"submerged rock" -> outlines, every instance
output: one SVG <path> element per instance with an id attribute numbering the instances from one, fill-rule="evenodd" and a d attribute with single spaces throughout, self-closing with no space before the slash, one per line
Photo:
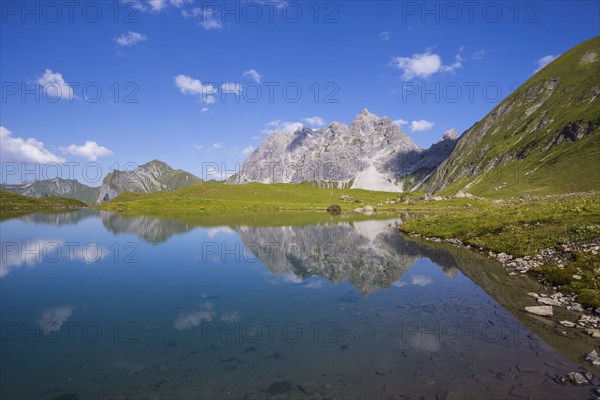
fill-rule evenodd
<path id="1" fill-rule="evenodd" d="M 292 389 L 292 385 L 287 381 L 277 381 L 270 385 L 268 389 L 267 388 L 267 393 L 273 395 L 277 395 L 285 393 L 291 390 Z"/>
<path id="2" fill-rule="evenodd" d="M 572 372 L 568 374 L 570 382 L 576 386 L 580 386 L 587 385 L 589 382 L 584 375 L 578 372 Z"/>

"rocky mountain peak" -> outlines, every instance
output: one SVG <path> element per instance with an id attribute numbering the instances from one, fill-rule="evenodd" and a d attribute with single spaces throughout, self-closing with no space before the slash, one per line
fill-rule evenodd
<path id="1" fill-rule="evenodd" d="M 357 123 L 372 122 L 377 121 L 381 118 L 376 115 L 371 113 L 370 113 L 368 109 L 366 108 L 364 109 L 363 109 L 361 113 L 357 115 L 353 123 Z"/>
<path id="2" fill-rule="evenodd" d="M 452 149 L 454 141 L 449 140 L 432 151 L 422 149 L 396 125 L 387 117 L 380 117 L 364 109 L 349 126 L 335 121 L 328 126 L 318 130 L 302 128 L 293 133 L 285 132 L 274 132 L 264 141 L 258 147 L 243 163 L 240 172 L 232 183 L 260 182 L 265 183 L 283 182 L 290 183 L 313 182 L 330 186 L 358 188 L 376 190 L 402 191 L 404 178 L 418 169 L 427 172 L 435 168 Z M 456 132 L 446 135 L 451 138 Z M 273 170 L 273 164 L 280 167 Z"/>
<path id="3" fill-rule="evenodd" d="M 147 167 L 145 168 L 152 167 L 159 168 L 172 169 L 169 165 L 162 161 L 155 159 L 152 160 L 140 166 L 141 167 Z"/>
<path id="4" fill-rule="evenodd" d="M 200 183 L 203 180 L 188 172 L 181 170 L 175 170 L 165 163 L 155 159 L 130 171 L 122 171 L 116 170 L 107 175 L 104 179 L 95 204 L 100 204 L 109 200 L 124 192 L 146 193 L 165 190 L 174 190 Z"/>
<path id="5" fill-rule="evenodd" d="M 446 140 L 454 140 L 458 139 L 458 134 L 456 130 L 457 129 L 452 128 L 444 133 L 441 140 L 443 141 Z"/>

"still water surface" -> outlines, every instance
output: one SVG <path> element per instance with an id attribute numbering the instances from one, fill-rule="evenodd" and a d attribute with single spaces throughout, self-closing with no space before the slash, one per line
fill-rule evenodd
<path id="1" fill-rule="evenodd" d="M 585 398 L 589 392 L 571 385 L 559 386 L 552 378 L 576 370 L 578 366 L 542 341 L 457 268 L 450 255 L 409 242 L 398 233 L 399 220 L 348 221 L 299 226 L 255 227 L 244 225 L 201 227 L 186 222 L 85 211 L 66 214 L 36 214 L 1 222 L 2 258 L 0 269 L 2 341 L 0 371 L 1 398 L 79 399 L 318 398 L 449 398 Z"/>

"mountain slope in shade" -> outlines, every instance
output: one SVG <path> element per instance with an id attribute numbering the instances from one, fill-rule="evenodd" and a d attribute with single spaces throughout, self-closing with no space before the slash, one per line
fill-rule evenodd
<path id="1" fill-rule="evenodd" d="M 96 200 L 96 204 L 101 204 L 115 197 L 119 194 L 124 192 L 147 193 L 161 191 L 175 190 L 194 185 L 203 182 L 203 180 L 188 172 L 179 169 L 175 170 L 165 163 L 157 160 L 153 160 L 136 168 L 131 171 L 113 171 L 105 177 Z"/>
<path id="2" fill-rule="evenodd" d="M 480 196 L 503 197 L 524 194 L 538 195 L 550 193 L 576 192 L 600 189 L 600 37 L 596 37 L 569 50 L 538 72 L 498 105 L 485 117 L 462 135 L 449 158 L 442 163 L 424 186 L 425 191 L 453 194 L 460 189 Z"/>
<path id="3" fill-rule="evenodd" d="M 92 187 L 82 184 L 75 180 L 56 178 L 46 180 L 41 180 L 25 182 L 20 184 L 0 184 L 0 189 L 36 198 L 56 196 L 76 199 L 90 205 L 94 204 L 98 196 L 100 189 L 99 187 Z"/>
<path id="4" fill-rule="evenodd" d="M 438 164 L 450 154 L 457 139 L 455 131 L 449 131 L 439 143 L 426 150 L 419 147 L 397 126 L 387 117 L 381 118 L 364 109 L 349 126 L 335 122 L 320 130 L 314 130 L 304 127 L 292 133 L 279 131 L 271 134 L 243 163 L 238 174 L 229 182 L 241 184 L 250 182 L 273 183 L 292 183 L 313 182 L 320 186 L 367 189 L 400 192 L 411 188 L 419 183 L 419 177 L 424 177 L 436 168 Z"/>

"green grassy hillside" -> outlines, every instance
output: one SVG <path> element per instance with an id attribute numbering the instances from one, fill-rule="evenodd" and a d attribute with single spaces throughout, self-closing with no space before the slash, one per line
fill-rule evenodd
<path id="1" fill-rule="evenodd" d="M 100 207 L 101 209 L 121 211 L 145 211 L 149 212 L 161 210 L 166 211 L 233 211 L 304 210 L 325 209 L 332 204 L 338 204 L 345 210 L 350 210 L 367 205 L 389 208 L 395 206 L 384 202 L 398 200 L 398 193 L 379 192 L 353 189 L 333 189 L 319 188 L 306 184 L 270 184 L 252 183 L 241 185 L 225 185 L 218 183 L 204 183 L 174 191 L 155 192 L 146 194 L 130 193 L 123 193 Z M 341 196 L 349 196 L 349 199 L 342 199 Z M 360 199 L 360 203 L 355 202 Z"/>
<path id="2" fill-rule="evenodd" d="M 600 189 L 600 37 L 596 37 L 581 44 L 566 52 L 529 79 L 496 107 L 489 114 L 461 136 L 456 147 L 448 159 L 441 164 L 436 173 L 426 184 L 426 190 L 450 195 L 461 189 L 477 195 L 489 197 L 507 197 L 526 194 L 537 195 L 588 191 Z"/>
<path id="3" fill-rule="evenodd" d="M 39 211 L 60 211 L 76 209 L 87 207 L 85 203 L 75 199 L 59 197 L 54 197 L 34 198 L 6 191 L 0 189 L 0 219 L 4 219 Z"/>

